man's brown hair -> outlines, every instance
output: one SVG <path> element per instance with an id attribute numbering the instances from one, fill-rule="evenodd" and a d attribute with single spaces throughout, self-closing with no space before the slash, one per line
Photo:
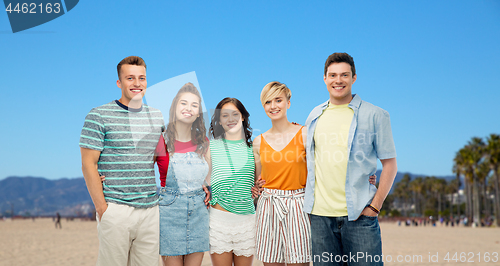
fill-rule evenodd
<path id="1" fill-rule="evenodd" d="M 348 54 L 346 53 L 335 53 L 330 55 L 327 59 L 325 63 L 324 71 L 324 75 L 326 76 L 328 67 L 332 64 L 335 63 L 339 63 L 343 62 L 347 63 L 351 66 L 352 76 L 356 75 L 356 72 L 353 58 Z"/>
<path id="2" fill-rule="evenodd" d="M 126 64 L 131 65 L 144 66 L 146 69 L 146 65 L 144 61 L 141 57 L 135 56 L 129 56 L 120 61 L 118 65 L 117 66 L 118 78 L 120 78 L 121 69 L 122 65 Z"/>

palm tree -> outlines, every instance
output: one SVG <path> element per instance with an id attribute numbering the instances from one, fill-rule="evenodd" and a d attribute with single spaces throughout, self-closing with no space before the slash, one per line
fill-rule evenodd
<path id="1" fill-rule="evenodd" d="M 410 198 L 410 194 L 409 184 L 411 180 L 411 178 L 409 174 L 405 174 L 401 180 L 397 183 L 395 184 L 393 193 L 395 197 L 397 197 L 399 202 L 401 202 L 401 204 L 403 211 L 403 215 L 408 218 L 407 208 L 408 210 L 408 199 Z"/>
<path id="2" fill-rule="evenodd" d="M 424 180 L 426 191 L 430 192 L 428 196 L 426 198 L 428 203 L 427 206 L 428 209 L 435 210 L 436 206 L 436 202 L 437 204 L 437 209 L 438 219 L 441 219 L 442 211 L 442 194 L 444 194 L 446 185 L 446 181 L 443 179 L 437 178 L 433 176 L 429 177 L 426 177 Z"/>
<path id="3" fill-rule="evenodd" d="M 490 174 L 486 184 L 486 189 L 488 193 L 488 200 L 490 205 L 489 207 L 490 209 L 489 210 L 492 215 L 491 217 L 495 218 L 495 219 L 492 224 L 496 224 L 496 211 L 495 192 L 495 177 L 493 172 L 489 172 L 492 174 Z"/>
<path id="4" fill-rule="evenodd" d="M 415 212 L 420 215 L 422 215 L 422 210 L 421 201 L 420 201 L 422 193 L 424 190 L 424 184 L 423 179 L 422 177 L 418 177 L 414 179 L 409 183 L 409 188 L 411 192 L 412 190 L 413 196 L 413 200 L 415 207 Z"/>
<path id="5" fill-rule="evenodd" d="M 455 190 L 457 194 L 458 198 L 457 217 L 461 218 L 460 217 L 460 189 L 461 183 L 460 176 L 462 175 L 464 166 L 465 163 L 460 151 L 456 153 L 454 160 L 453 171 L 456 175 L 456 183 L 455 181 L 456 186 Z"/>
<path id="6" fill-rule="evenodd" d="M 440 218 L 443 211 L 442 204 L 443 204 L 442 199 L 442 195 L 445 193 L 446 189 L 447 183 L 445 179 L 438 178 L 432 183 L 433 187 L 433 190 L 437 198 L 438 202 L 438 213 Z"/>
<path id="7" fill-rule="evenodd" d="M 483 207 L 482 209 L 486 217 L 490 217 L 491 214 L 490 209 L 490 203 L 488 194 L 487 189 L 487 182 L 489 174 L 491 171 L 489 165 L 486 160 L 481 160 L 481 161 L 478 165 L 476 171 L 477 178 L 480 186 L 481 186 L 481 196 L 483 203 Z"/>
<path id="8" fill-rule="evenodd" d="M 473 137 L 471 141 L 469 141 L 465 148 L 466 152 L 464 158 L 466 162 L 467 167 L 471 170 L 472 174 L 472 185 L 473 210 L 473 226 L 476 227 L 480 225 L 480 210 L 479 187 L 479 183 L 480 183 L 478 178 L 479 164 L 482 159 L 484 155 L 485 145 L 482 139 L 477 137 Z"/>
<path id="9" fill-rule="evenodd" d="M 493 171 L 493 175 L 495 190 L 495 214 L 497 226 L 500 226 L 500 189 L 499 182 L 500 184 L 499 178 L 500 179 L 499 173 L 500 169 L 500 135 L 495 134 L 491 134 L 487 139 L 487 159 L 490 167 Z"/>
<path id="10" fill-rule="evenodd" d="M 446 193 L 450 195 L 450 200 L 449 204 L 450 212 L 450 216 L 453 216 L 453 204 L 455 201 L 455 194 L 457 194 L 458 200 L 457 198 L 458 205 L 457 203 L 458 215 L 457 217 L 461 216 L 460 215 L 460 201 L 459 194 L 456 189 L 460 187 L 460 180 L 458 179 L 452 179 L 448 184 L 446 188 Z"/>
<path id="11" fill-rule="evenodd" d="M 469 159 L 471 151 L 466 146 L 459 150 L 459 156 L 460 161 L 461 171 L 464 177 L 465 190 L 466 200 L 466 210 L 465 216 L 470 223 L 472 220 L 473 206 L 473 202 L 472 189 L 474 176 L 473 172 L 474 172 Z"/>

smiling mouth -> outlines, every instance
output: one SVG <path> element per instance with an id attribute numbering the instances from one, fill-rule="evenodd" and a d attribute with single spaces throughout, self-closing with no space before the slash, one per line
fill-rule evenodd
<path id="1" fill-rule="evenodd" d="M 188 112 L 182 112 L 184 113 L 180 113 L 185 117 L 191 117 L 194 115 Z"/>
<path id="2" fill-rule="evenodd" d="M 142 89 L 131 89 L 130 91 L 133 93 L 141 93 L 142 91 Z"/>
<path id="3" fill-rule="evenodd" d="M 333 86 L 333 89 L 337 91 L 339 91 L 345 88 L 345 86 Z"/>
<path id="4" fill-rule="evenodd" d="M 280 112 L 280 110 L 276 110 L 278 111 L 271 111 L 270 114 L 276 114 Z"/>

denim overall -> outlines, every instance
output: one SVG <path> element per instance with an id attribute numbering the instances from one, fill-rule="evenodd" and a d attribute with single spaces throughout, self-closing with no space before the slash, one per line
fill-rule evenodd
<path id="1" fill-rule="evenodd" d="M 160 213 L 160 255 L 165 256 L 172 256 L 185 255 L 197 252 L 204 252 L 209 250 L 209 214 L 204 201 L 206 195 L 202 187 L 202 185 L 208 173 L 209 169 L 207 162 L 195 152 L 188 152 L 186 153 L 175 153 L 170 157 L 168 170 L 166 180 L 166 186 L 161 188 L 159 205 Z"/>

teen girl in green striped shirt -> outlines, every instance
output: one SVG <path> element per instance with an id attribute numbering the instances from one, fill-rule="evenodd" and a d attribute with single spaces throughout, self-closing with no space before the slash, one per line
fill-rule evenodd
<path id="1" fill-rule="evenodd" d="M 211 122 L 210 132 L 213 138 L 210 143 L 211 175 L 212 196 L 210 212 L 210 252 L 213 265 L 217 266 L 224 265 L 251 266 L 255 249 L 255 211 L 251 191 L 255 178 L 255 163 L 252 149 L 251 130 L 248 112 L 240 101 L 234 98 L 224 98 L 217 106 Z"/>

